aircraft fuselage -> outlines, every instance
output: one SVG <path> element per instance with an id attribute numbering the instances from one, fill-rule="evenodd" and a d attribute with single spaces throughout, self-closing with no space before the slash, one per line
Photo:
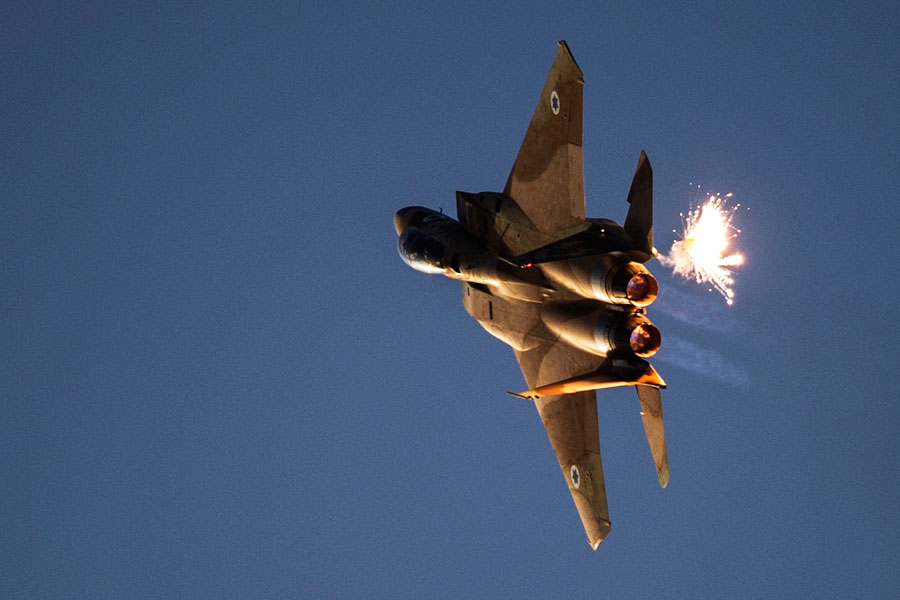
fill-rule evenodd
<path id="1" fill-rule="evenodd" d="M 422 272 L 438 274 L 472 284 L 471 288 L 464 288 L 463 304 L 469 313 L 490 333 L 521 352 L 543 342 L 559 340 L 594 355 L 624 354 L 644 358 L 654 355 L 662 342 L 659 332 L 644 314 L 644 310 L 656 297 L 657 283 L 643 265 L 633 260 L 634 252 L 627 246 L 599 254 L 536 264 L 517 265 L 509 259 L 501 257 L 464 224 L 441 212 L 419 206 L 411 206 L 399 210 L 394 217 L 400 256 L 411 267 Z M 603 219 L 597 235 L 615 237 L 621 225 Z M 522 237 L 511 224 L 507 224 L 507 235 Z M 503 314 L 516 312 L 516 318 L 505 319 Z"/>

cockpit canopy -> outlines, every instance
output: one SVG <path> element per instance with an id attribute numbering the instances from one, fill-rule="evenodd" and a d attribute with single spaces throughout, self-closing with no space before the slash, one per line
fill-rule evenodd
<path id="1" fill-rule="evenodd" d="M 440 240 L 418 227 L 407 227 L 398 239 L 398 251 L 402 260 L 414 269 L 427 273 L 440 273 L 444 272 L 443 261 L 445 246 Z"/>

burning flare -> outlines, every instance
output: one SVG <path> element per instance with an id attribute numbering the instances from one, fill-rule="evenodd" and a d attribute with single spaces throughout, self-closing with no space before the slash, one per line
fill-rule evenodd
<path id="1" fill-rule="evenodd" d="M 686 217 L 682 212 L 683 231 L 679 240 L 674 241 L 668 255 L 661 254 L 657 257 L 663 265 L 672 267 L 673 272 L 687 278 L 692 278 L 699 284 L 709 283 L 724 297 L 728 305 L 732 305 L 734 300 L 734 292 L 731 287 L 734 282 L 730 268 L 743 264 L 743 256 L 739 254 L 726 255 L 728 243 L 741 232 L 731 224 L 740 203 L 731 208 L 726 207 L 726 199 L 732 197 L 730 193 L 723 196 L 707 194 L 708 199 L 700 207 L 689 210 Z"/>

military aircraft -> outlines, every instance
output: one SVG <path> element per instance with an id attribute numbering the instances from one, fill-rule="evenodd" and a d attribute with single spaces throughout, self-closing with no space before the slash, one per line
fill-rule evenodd
<path id="1" fill-rule="evenodd" d="M 667 385 L 646 359 L 659 351 L 661 334 L 644 313 L 657 296 L 659 285 L 643 264 L 654 257 L 652 225 L 652 169 L 642 150 L 627 199 L 630 206 L 623 226 L 611 220 L 585 217 L 582 144 L 583 76 L 566 43 L 562 40 L 503 192 L 456 193 L 458 219 L 418 205 L 404 208 L 394 214 L 400 257 L 412 268 L 427 273 L 437 273 L 462 282 L 462 306 L 485 330 L 513 348 L 529 389 L 515 395 L 535 402 L 592 547 L 595 551 L 611 529 L 599 445 L 596 390 L 619 386 L 636 387 L 642 419 L 661 486 L 666 487 L 669 475 L 660 392 Z"/>

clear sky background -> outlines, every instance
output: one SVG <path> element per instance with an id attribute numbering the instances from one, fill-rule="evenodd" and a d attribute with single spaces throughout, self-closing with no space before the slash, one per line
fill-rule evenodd
<path id="1" fill-rule="evenodd" d="M 900 585 L 900 437 L 897 178 L 900 168 L 900 12 L 897 3 L 760 3 L 667 3 L 372 3 L 276 3 L 246 8 L 13 3 L 0 20 L 0 598 L 570 597 L 575 598 L 895 598 Z M 661 285 L 660 301 L 648 311 L 664 335 L 655 365 L 670 385 L 663 393 L 671 470 L 670 486 L 660 490 L 631 389 L 600 394 L 598 418 L 613 531 L 596 553 L 591 550 L 535 408 L 504 393 L 524 386 L 512 352 L 465 315 L 457 282 L 409 270 L 398 258 L 391 214 L 401 206 L 421 204 L 454 212 L 454 191 L 502 190 L 560 39 L 566 39 L 585 76 L 584 152 L 588 216 L 625 219 L 626 195 L 640 150 L 646 149 L 655 172 L 656 246 L 666 249 L 690 202 L 707 191 L 734 192 L 746 263 L 737 274 L 735 306 L 649 262 Z"/>

